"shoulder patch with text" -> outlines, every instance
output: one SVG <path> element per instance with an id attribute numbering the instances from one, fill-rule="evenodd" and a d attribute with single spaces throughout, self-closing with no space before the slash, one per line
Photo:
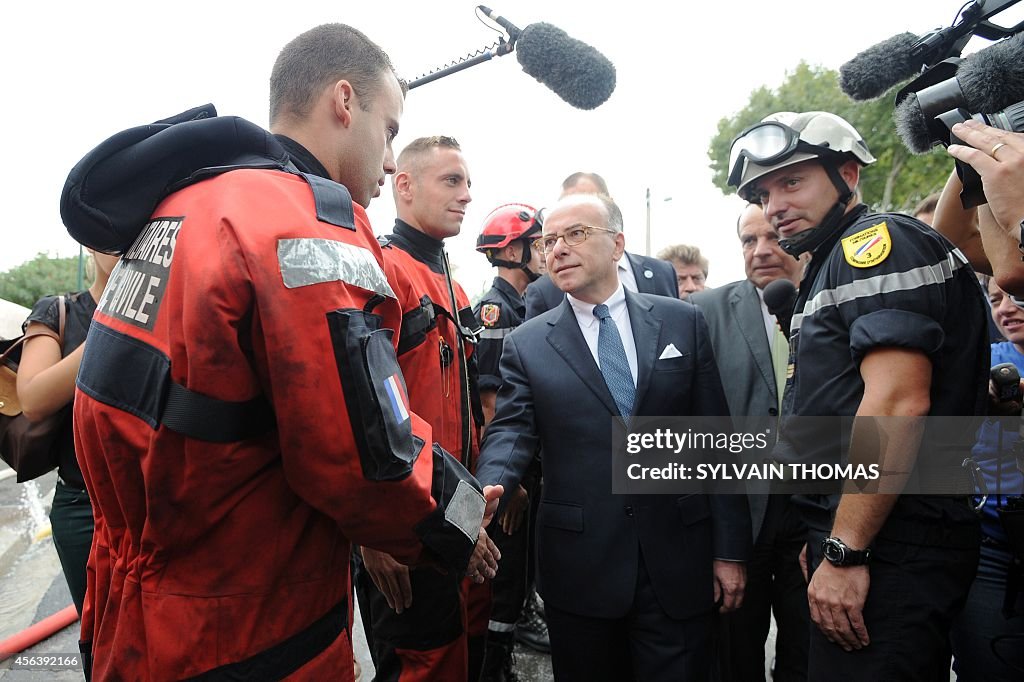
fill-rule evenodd
<path id="1" fill-rule="evenodd" d="M 149 331 L 153 330 L 166 288 L 170 269 L 176 246 L 176 240 L 185 218 L 181 216 L 171 217 L 155 217 L 147 223 L 132 246 L 124 253 L 111 273 L 97 306 L 103 313 Z"/>
<path id="2" fill-rule="evenodd" d="M 874 266 L 884 261 L 892 251 L 892 243 L 886 222 L 882 222 L 843 239 L 842 245 L 846 262 L 856 268 L 866 268 Z"/>

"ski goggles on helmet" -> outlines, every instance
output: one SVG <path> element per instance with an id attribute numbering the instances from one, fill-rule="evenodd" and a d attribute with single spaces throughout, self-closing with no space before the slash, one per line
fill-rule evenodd
<path id="1" fill-rule="evenodd" d="M 788 126 L 776 121 L 769 121 L 756 124 L 746 129 L 733 141 L 730 152 L 728 184 L 737 188 L 741 184 L 746 160 L 761 166 L 769 167 L 790 157 L 796 151 L 800 141 L 799 133 Z"/>

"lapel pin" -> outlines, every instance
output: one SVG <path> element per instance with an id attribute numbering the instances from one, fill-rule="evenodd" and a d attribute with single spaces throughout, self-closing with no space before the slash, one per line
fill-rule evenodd
<path id="1" fill-rule="evenodd" d="M 644 273 L 644 277 L 647 279 L 652 279 L 654 275 L 653 271 L 649 269 L 645 269 Z"/>

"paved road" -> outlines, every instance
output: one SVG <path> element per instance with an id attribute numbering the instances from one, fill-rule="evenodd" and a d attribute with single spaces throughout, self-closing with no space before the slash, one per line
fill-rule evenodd
<path id="1" fill-rule="evenodd" d="M 3 473 L 10 470 L 0 462 L 0 641 L 61 610 L 72 603 L 48 529 L 48 513 L 56 477 L 55 472 L 28 484 L 17 484 L 14 478 Z M 7 682 L 77 682 L 83 679 L 81 669 L 64 666 L 42 669 L 28 669 L 16 666 L 12 658 L 0 663 L 0 680 Z M 78 622 L 24 652 L 24 656 L 78 656 Z M 550 657 L 521 647 L 517 652 L 517 669 L 524 682 L 539 682 L 551 679 Z M 353 632 L 357 659 L 365 672 L 360 679 L 367 682 L 373 677 L 373 669 L 357 610 Z"/>
<path id="2" fill-rule="evenodd" d="M 16 484 L 13 477 L 5 477 L 6 466 L 0 461 L 0 640 L 66 607 L 71 601 L 50 536 L 45 532 L 48 526 L 47 516 L 56 478 L 54 472 L 28 484 Z M 0 663 L 0 680 L 14 682 L 69 682 L 83 679 L 80 669 L 23 670 L 11 668 L 12 660 Z M 520 646 L 516 646 L 516 669 L 523 682 L 544 682 L 552 679 L 549 657 Z M 78 622 L 30 649 L 24 654 L 77 655 Z M 356 657 L 363 669 L 362 681 L 367 682 L 372 679 L 373 669 L 357 611 L 353 631 Z M 773 620 L 766 648 L 766 678 L 770 679 L 768 668 L 772 659 L 775 643 L 775 624 Z"/>

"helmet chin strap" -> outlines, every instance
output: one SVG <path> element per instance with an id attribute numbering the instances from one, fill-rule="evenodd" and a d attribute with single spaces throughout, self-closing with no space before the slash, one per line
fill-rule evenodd
<path id="1" fill-rule="evenodd" d="M 497 267 L 504 267 L 512 269 L 522 269 L 527 275 L 530 282 L 536 281 L 542 275 L 533 271 L 528 267 L 531 260 L 530 250 L 531 246 L 527 239 L 522 239 L 523 247 L 519 263 L 503 259 L 494 258 L 490 259 L 490 263 Z"/>
<path id="2" fill-rule="evenodd" d="M 831 237 L 841 224 L 849 204 L 854 194 L 840 174 L 836 165 L 832 163 L 822 163 L 824 168 L 833 184 L 839 193 L 838 200 L 831 208 L 818 226 L 803 231 L 793 237 L 780 239 L 779 246 L 787 253 L 795 258 L 806 252 L 812 252 Z"/>

